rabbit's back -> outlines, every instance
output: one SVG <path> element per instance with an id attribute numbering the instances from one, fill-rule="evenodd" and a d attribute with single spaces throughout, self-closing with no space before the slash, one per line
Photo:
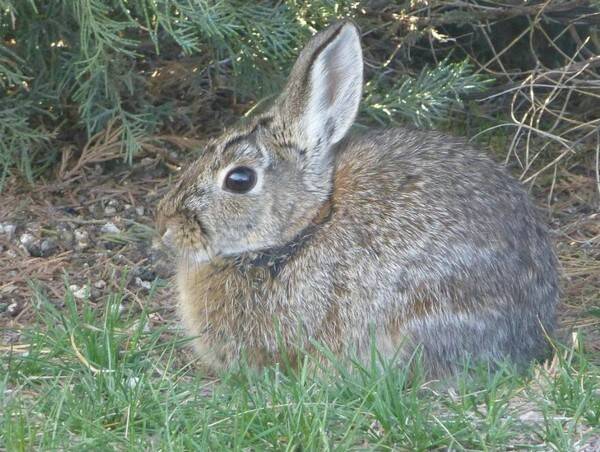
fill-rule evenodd
<path id="1" fill-rule="evenodd" d="M 407 340 L 422 345 L 426 360 L 442 371 L 465 356 L 499 359 L 507 356 L 522 364 L 541 354 L 546 343 L 544 336 L 553 329 L 555 308 L 558 299 L 557 263 L 546 231 L 522 187 L 506 174 L 505 169 L 462 141 L 437 132 L 396 129 L 349 138 L 338 151 L 336 170 L 334 178 L 332 229 L 322 233 L 337 243 L 343 256 L 339 263 L 339 281 L 357 281 L 352 296 L 356 307 L 362 298 L 367 307 L 385 313 L 379 348 L 396 349 L 397 341 Z M 336 246 L 335 243 L 324 244 L 323 252 Z M 358 308 L 355 315 L 366 320 Z"/>

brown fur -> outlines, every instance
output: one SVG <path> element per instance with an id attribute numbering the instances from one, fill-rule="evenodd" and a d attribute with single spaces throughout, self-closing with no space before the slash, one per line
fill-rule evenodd
<path id="1" fill-rule="evenodd" d="M 159 229 L 180 254 L 178 276 L 181 317 L 205 365 L 213 371 L 237 366 L 243 358 L 256 368 L 283 360 L 282 353 L 295 360 L 300 349 L 311 351 L 315 342 L 323 344 L 341 357 L 352 354 L 367 362 L 373 341 L 381 356 L 406 358 L 421 346 L 427 370 L 434 376 L 459 369 L 464 358 L 491 362 L 508 359 L 522 366 L 545 352 L 545 333 L 552 331 L 558 294 L 556 260 L 546 233 L 524 190 L 499 166 L 464 142 L 437 132 L 396 129 L 344 136 L 357 111 L 362 71 L 357 31 L 351 23 L 338 23 L 315 36 L 301 53 L 282 95 L 269 112 L 213 141 L 159 205 Z M 240 164 L 257 170 L 258 186 L 244 195 L 223 190 L 222 179 L 227 169 Z"/>

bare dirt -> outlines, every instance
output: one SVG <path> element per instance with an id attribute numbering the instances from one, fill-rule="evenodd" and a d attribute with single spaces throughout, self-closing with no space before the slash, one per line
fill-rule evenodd
<path id="1" fill-rule="evenodd" d="M 171 262 L 155 240 L 153 226 L 155 208 L 160 198 L 166 191 L 174 173 L 172 165 L 166 164 L 160 159 L 146 157 L 131 167 L 122 163 L 97 164 L 85 171 L 85 175 L 72 182 L 29 185 L 15 181 L 7 184 L 0 207 L 0 342 L 14 343 L 19 341 L 20 331 L 35 319 L 36 293 L 44 292 L 50 301 L 58 307 L 63 307 L 66 293 L 71 294 L 77 302 L 87 300 L 100 308 L 109 294 L 125 292 L 124 304 L 135 303 L 156 313 L 152 318 L 156 321 L 162 321 L 162 313 L 171 319 L 173 309 L 171 289 L 167 283 L 173 272 Z"/>

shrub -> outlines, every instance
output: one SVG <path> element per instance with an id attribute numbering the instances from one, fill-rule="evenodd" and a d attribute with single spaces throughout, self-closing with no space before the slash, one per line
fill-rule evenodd
<path id="1" fill-rule="evenodd" d="M 468 1 L 428 0 L 313 1 L 169 0 L 0 0 L 0 185 L 9 174 L 19 172 L 30 179 L 51 166 L 64 177 L 84 168 L 83 163 L 121 157 L 131 162 L 134 155 L 157 137 L 170 134 L 201 135 L 212 132 L 204 120 L 232 105 L 238 114 L 247 112 L 278 89 L 299 48 L 311 33 L 340 17 L 351 17 L 361 26 L 367 63 L 367 84 L 361 123 L 410 122 L 420 126 L 464 127 L 473 124 L 492 133 L 522 165 L 524 179 L 530 179 L 576 155 L 586 158 L 596 147 L 600 122 L 598 90 L 600 4 L 596 1 Z"/>

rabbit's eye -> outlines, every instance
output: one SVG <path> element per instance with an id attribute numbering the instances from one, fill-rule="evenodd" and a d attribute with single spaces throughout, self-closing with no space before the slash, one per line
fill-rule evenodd
<path id="1" fill-rule="evenodd" d="M 226 175 L 224 183 L 226 189 L 232 192 L 241 194 L 249 192 L 256 184 L 257 176 L 255 171 L 247 167 L 241 166 L 233 169 Z"/>

